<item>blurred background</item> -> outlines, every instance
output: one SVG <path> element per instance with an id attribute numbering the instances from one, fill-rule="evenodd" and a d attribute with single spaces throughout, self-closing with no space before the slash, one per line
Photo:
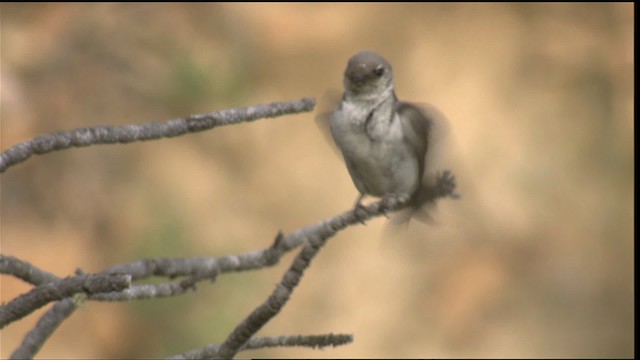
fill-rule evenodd
<path id="1" fill-rule="evenodd" d="M 43 133 L 80 127 L 161 121 L 214 110 L 308 97 L 322 99 L 327 90 L 341 91 L 342 73 L 349 57 L 361 49 L 376 50 L 394 66 L 397 95 L 403 100 L 434 103 L 451 121 L 445 165 L 456 173 L 462 200 L 440 200 L 433 225 L 414 223 L 406 230 L 391 231 L 383 217 L 345 230 L 329 241 L 310 267 L 284 310 L 258 333 L 262 336 L 353 332 L 355 343 L 325 350 L 273 349 L 240 353 L 244 357 L 634 357 L 633 229 L 634 163 L 633 4 L 39 4 L 1 4 L 1 150 Z M 314 123 L 315 112 L 220 128 L 198 134 L 150 142 L 74 149 L 34 157 L 1 175 L 1 250 L 63 277 L 78 268 L 90 273 L 139 258 L 236 254 L 268 247 L 279 229 L 287 233 L 350 209 L 357 194 L 345 166 Z M 295 255 L 292 251 L 273 269 L 220 276 L 215 284 L 202 283 L 198 292 L 175 298 L 125 303 L 88 303 L 63 323 L 38 354 L 39 358 L 146 358 L 167 356 L 220 341 L 272 291 Z M 3 329 L 0 355 L 6 359 L 47 308 Z M 28 290 L 29 285 L 2 275 L 2 303 Z"/>

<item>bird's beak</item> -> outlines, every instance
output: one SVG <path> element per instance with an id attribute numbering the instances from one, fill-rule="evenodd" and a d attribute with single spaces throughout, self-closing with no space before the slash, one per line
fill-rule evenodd
<path id="1" fill-rule="evenodd" d="M 346 75 L 350 82 L 358 87 L 364 85 L 364 83 L 366 79 L 364 75 L 364 74 L 359 73 L 355 72 L 351 72 Z"/>

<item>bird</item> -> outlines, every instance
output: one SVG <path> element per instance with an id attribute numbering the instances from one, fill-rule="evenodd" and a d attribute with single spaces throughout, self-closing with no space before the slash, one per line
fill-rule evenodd
<path id="1" fill-rule="evenodd" d="M 458 197 L 455 191 L 455 179 L 450 171 L 435 174 L 430 156 L 433 152 L 434 128 L 445 121 L 444 115 L 433 106 L 422 106 L 399 100 L 395 93 L 392 65 L 375 51 L 365 50 L 357 53 L 348 60 L 343 79 L 344 92 L 336 108 L 328 114 L 331 135 L 341 153 L 352 180 L 360 194 L 355 203 L 355 211 L 363 208 L 362 201 L 366 196 L 382 198 L 383 206 L 393 199 L 406 204 L 404 214 L 396 218 L 396 222 L 404 223 L 420 211 L 424 214 L 423 220 L 428 221 L 432 218 L 425 209 L 429 208 L 439 196 Z"/>

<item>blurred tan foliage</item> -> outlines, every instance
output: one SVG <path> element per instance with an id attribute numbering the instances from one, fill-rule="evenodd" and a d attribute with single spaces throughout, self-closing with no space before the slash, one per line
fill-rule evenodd
<path id="1" fill-rule="evenodd" d="M 286 309 L 258 335 L 318 334 L 329 332 L 354 332 L 354 344 L 321 352 L 303 349 L 253 351 L 243 356 L 348 357 L 633 357 L 633 127 L 633 4 L 89 4 L 1 4 L 1 149 L 43 133 L 98 124 L 121 124 L 157 121 L 220 109 L 311 96 L 321 99 L 327 89 L 340 90 L 342 70 L 349 56 L 361 49 L 377 50 L 394 65 L 397 93 L 402 99 L 435 103 L 451 120 L 448 166 L 457 174 L 462 201 L 441 201 L 435 226 L 417 224 L 403 232 L 387 231 L 382 218 L 350 229 L 332 239 L 309 270 Z M 142 257 L 234 254 L 267 246 L 279 228 L 286 232 L 348 209 L 357 195 L 344 166 L 314 124 L 313 113 L 256 122 L 173 139 L 122 146 L 97 146 L 38 156 L 2 174 L 1 222 L 2 250 L 63 277 L 78 267 L 88 272 Z M 202 285 L 199 292 L 174 299 L 112 304 L 89 303 L 63 324 L 38 355 L 42 358 L 166 356 L 222 340 L 234 325 L 265 298 L 288 265 L 291 255 L 273 270 L 222 276 L 214 285 Z M 6 358 L 42 314 L 42 310 L 2 331 L 1 357 Z M 29 289 L 15 279 L 1 277 L 3 302 Z"/>

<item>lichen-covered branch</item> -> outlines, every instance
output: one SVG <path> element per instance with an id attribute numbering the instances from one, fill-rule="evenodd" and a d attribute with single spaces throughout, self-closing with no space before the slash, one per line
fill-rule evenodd
<path id="1" fill-rule="evenodd" d="M 308 234 L 305 238 L 305 245 L 268 299 L 247 316 L 231 333 L 216 352 L 204 353 L 202 357 L 229 359 L 233 358 L 246 342 L 271 319 L 276 316 L 288 301 L 293 291 L 303 276 L 304 272 L 325 242 L 337 232 L 354 223 L 363 220 L 361 216 L 356 216 L 355 211 L 349 211 L 344 218 L 338 217 L 326 222 L 321 223 L 312 234 Z M 383 208 L 381 201 L 366 208 L 367 215 L 371 216 L 387 210 Z M 387 202 L 384 206 L 397 207 L 402 204 L 391 204 Z"/>
<path id="2" fill-rule="evenodd" d="M 104 292 L 117 292 L 129 287 L 131 283 L 131 276 L 127 275 L 111 274 L 104 275 L 80 275 L 69 277 L 61 280 L 43 284 L 12 300 L 8 303 L 0 306 L 0 329 L 14 321 L 18 320 L 48 303 L 67 298 L 79 293 L 84 293 L 88 295 Z"/>
<path id="3" fill-rule="evenodd" d="M 79 305 L 75 302 L 73 298 L 67 298 L 56 303 L 42 316 L 33 329 L 29 331 L 20 345 L 11 355 L 10 359 L 30 359 L 34 357 L 48 339 L 62 322 L 72 314 Z"/>
<path id="4" fill-rule="evenodd" d="M 284 307 L 313 259 L 328 239 L 349 226 L 406 207 L 406 199 L 385 198 L 381 201 L 357 208 L 285 235 L 279 232 L 269 248 L 237 255 L 210 257 L 144 259 L 113 266 L 97 274 L 82 274 L 62 279 L 27 262 L 14 257 L 0 254 L 0 273 L 15 276 L 37 287 L 0 307 L 0 329 L 52 301 L 58 301 L 41 318 L 13 354 L 11 358 L 32 358 L 60 324 L 74 312 L 80 300 L 107 301 L 123 301 L 158 298 L 182 295 L 204 280 L 215 280 L 219 274 L 260 269 L 275 265 L 285 253 L 302 246 L 301 250 L 271 295 L 239 324 L 221 344 L 210 345 L 178 355 L 175 358 L 233 358 L 238 351 L 277 346 L 300 346 L 317 347 L 342 345 L 354 341 L 351 335 L 290 336 L 255 338 L 255 334 Z M 226 110 L 157 123 L 120 126 L 100 126 L 58 132 L 40 136 L 16 145 L 0 153 L 0 173 L 34 155 L 70 148 L 98 144 L 125 143 L 171 137 L 236 123 L 313 110 L 315 99 L 306 99 Z M 428 201 L 435 201 L 441 197 L 455 197 L 455 180 L 450 172 L 445 172 L 428 194 Z M 148 278 L 153 276 L 166 277 L 172 281 L 166 283 L 131 285 L 132 281 Z"/>
<path id="5" fill-rule="evenodd" d="M 0 254 L 0 274 L 10 274 L 26 282 L 37 286 L 41 284 L 60 280 L 60 278 L 50 273 L 40 269 L 26 261 L 16 258 L 16 257 Z"/>
<path id="6" fill-rule="evenodd" d="M 185 276 L 187 279 L 175 284 L 137 285 L 128 290 L 88 295 L 87 300 L 108 301 L 120 301 L 155 298 L 180 295 L 184 293 L 198 281 L 215 278 L 217 274 L 260 269 L 275 265 L 284 254 L 301 245 L 308 244 L 311 239 L 327 239 L 339 231 L 347 227 L 400 208 L 405 204 L 392 201 L 379 201 L 355 210 L 351 210 L 313 225 L 306 226 L 287 235 L 279 233 L 271 246 L 266 249 L 243 254 L 217 257 L 171 258 L 142 259 L 129 263 L 116 265 L 98 274 L 118 274 L 131 276 L 131 280 L 138 280 L 154 276 L 162 276 L 171 278 Z M 35 355 L 47 338 L 64 319 L 72 314 L 75 309 L 70 298 L 59 302 L 43 316 L 34 329 L 29 333 L 15 353 L 21 356 L 28 354 Z M 3 255 L 0 262 L 2 273 L 11 274 L 34 284 L 41 284 L 58 278 L 39 269 L 28 263 L 9 256 Z M 288 279 L 286 283 L 292 289 L 278 292 L 274 299 L 282 307 L 293 289 L 290 276 L 301 277 L 302 271 L 297 276 L 295 271 L 301 271 L 299 267 L 291 268 L 282 280 Z M 253 334 L 278 312 L 274 312 L 258 322 L 247 322 L 252 326 L 242 325 L 240 332 L 248 331 Z M 437 191 L 437 197 L 447 197 L 454 193 L 455 187 L 449 184 L 446 189 Z M 235 352 L 240 351 L 251 336 L 233 337 L 240 343 L 239 347 L 234 343 Z"/>
<path id="7" fill-rule="evenodd" d="M 241 347 L 239 351 L 252 350 L 271 347 L 300 347 L 323 348 L 329 346 L 335 347 L 347 344 L 353 342 L 353 335 L 349 334 L 325 334 L 327 335 L 290 336 L 268 337 L 262 337 L 252 338 Z M 173 360 L 202 359 L 206 354 L 218 352 L 220 344 L 213 344 L 202 348 L 193 350 L 167 358 Z"/>
<path id="8" fill-rule="evenodd" d="M 34 154 L 44 154 L 54 151 L 99 144 L 121 144 L 180 136 L 189 133 L 202 131 L 225 125 L 235 124 L 265 118 L 270 118 L 290 114 L 312 111 L 316 102 L 314 98 L 304 98 L 299 100 L 266 104 L 195 115 L 163 122 L 154 122 L 137 125 L 133 124 L 121 126 L 97 126 L 56 132 L 38 136 L 32 139 L 15 145 L 0 153 L 0 174 L 12 166 L 25 161 Z"/>
<path id="9" fill-rule="evenodd" d="M 211 276 L 191 276 L 177 282 L 172 283 L 150 284 L 135 285 L 121 291 L 94 294 L 88 297 L 90 300 L 101 301 L 121 301 L 138 300 L 159 298 L 175 296 L 184 294 L 190 289 L 195 290 L 197 282 L 206 279 L 215 280 L 215 275 Z"/>

